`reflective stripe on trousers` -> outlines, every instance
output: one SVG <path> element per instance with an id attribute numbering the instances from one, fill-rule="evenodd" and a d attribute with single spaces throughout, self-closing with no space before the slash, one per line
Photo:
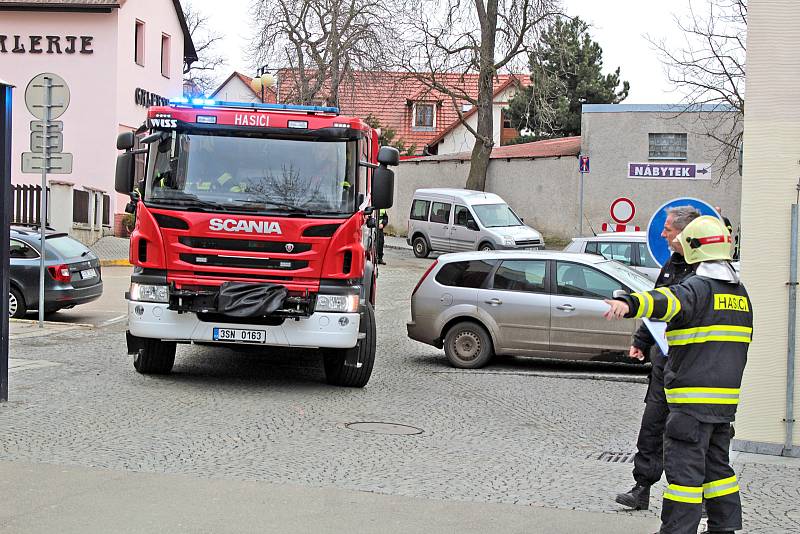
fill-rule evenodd
<path id="1" fill-rule="evenodd" d="M 710 499 L 727 495 L 740 491 L 737 478 L 734 474 L 734 476 L 727 478 L 706 483 L 703 484 L 703 494 L 706 499 Z"/>
<path id="2" fill-rule="evenodd" d="M 679 388 L 665 389 L 665 394 L 667 399 L 667 403 L 676 404 L 738 404 L 739 400 L 740 388 L 687 387 Z"/>
<path id="3" fill-rule="evenodd" d="M 675 484 L 669 484 L 663 495 L 665 499 L 673 500 L 674 501 L 693 504 L 698 504 L 702 503 L 703 493 L 703 487 L 682 486 Z"/>

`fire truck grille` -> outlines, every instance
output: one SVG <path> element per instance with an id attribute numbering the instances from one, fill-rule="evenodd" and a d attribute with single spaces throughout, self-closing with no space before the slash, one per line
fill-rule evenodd
<path id="1" fill-rule="evenodd" d="M 250 274 L 222 272 L 209 272 L 205 271 L 203 272 L 194 272 L 192 273 L 194 277 L 199 278 L 203 277 L 210 278 L 231 280 L 242 279 L 253 279 L 266 282 L 275 281 L 292 281 L 293 277 L 283 276 L 277 276 L 270 274 L 266 274 L 262 275 L 258 274 Z"/>
<path id="2" fill-rule="evenodd" d="M 181 236 L 178 241 L 184 245 L 197 249 L 208 249 L 238 251 L 292 254 L 297 254 L 309 251 L 313 247 L 309 243 L 293 243 L 270 241 L 260 241 L 241 239 L 230 239 L 201 237 Z"/>
<path id="3" fill-rule="evenodd" d="M 308 267 L 309 261 L 282 259 L 257 258 L 238 256 L 206 255 L 197 254 L 180 254 L 180 260 L 195 265 L 256 269 L 283 270 L 296 270 Z"/>

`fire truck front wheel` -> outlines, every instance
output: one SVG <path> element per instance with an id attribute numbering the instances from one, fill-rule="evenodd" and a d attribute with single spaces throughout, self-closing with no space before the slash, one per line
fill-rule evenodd
<path id="1" fill-rule="evenodd" d="M 156 339 L 142 339 L 142 346 L 134 356 L 134 366 L 137 372 L 144 374 L 169 374 L 173 368 L 176 351 L 176 343 L 163 341 Z"/>
<path id="2" fill-rule="evenodd" d="M 369 381 L 374 364 L 376 349 L 376 330 L 373 304 L 367 303 L 360 322 L 360 332 L 365 334 L 364 338 L 360 340 L 356 347 L 349 349 L 328 349 L 323 357 L 326 379 L 327 383 L 338 386 L 349 387 L 364 387 Z M 360 368 L 352 363 L 356 361 L 361 364 Z"/>

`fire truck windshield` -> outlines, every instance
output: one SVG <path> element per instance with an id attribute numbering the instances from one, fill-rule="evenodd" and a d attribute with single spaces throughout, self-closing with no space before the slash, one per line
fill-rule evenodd
<path id="1" fill-rule="evenodd" d="M 357 177 L 357 142 L 335 142 L 177 133 L 152 144 L 150 148 L 144 199 L 150 203 L 187 209 L 273 213 L 286 212 L 293 214 L 342 216 L 354 213 L 356 209 Z"/>

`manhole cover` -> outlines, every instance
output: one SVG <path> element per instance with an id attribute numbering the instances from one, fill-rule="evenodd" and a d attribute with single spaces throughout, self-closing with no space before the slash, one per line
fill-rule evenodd
<path id="1" fill-rule="evenodd" d="M 600 461 L 610 462 L 615 463 L 632 463 L 634 460 L 635 452 L 622 452 L 608 451 L 604 451 L 597 455 L 590 455 L 589 458 L 593 457 Z"/>
<path id="2" fill-rule="evenodd" d="M 400 435 L 412 435 L 421 434 L 423 430 L 412 426 L 394 423 L 378 422 L 355 422 L 346 424 L 346 428 L 357 431 L 375 434 Z"/>

